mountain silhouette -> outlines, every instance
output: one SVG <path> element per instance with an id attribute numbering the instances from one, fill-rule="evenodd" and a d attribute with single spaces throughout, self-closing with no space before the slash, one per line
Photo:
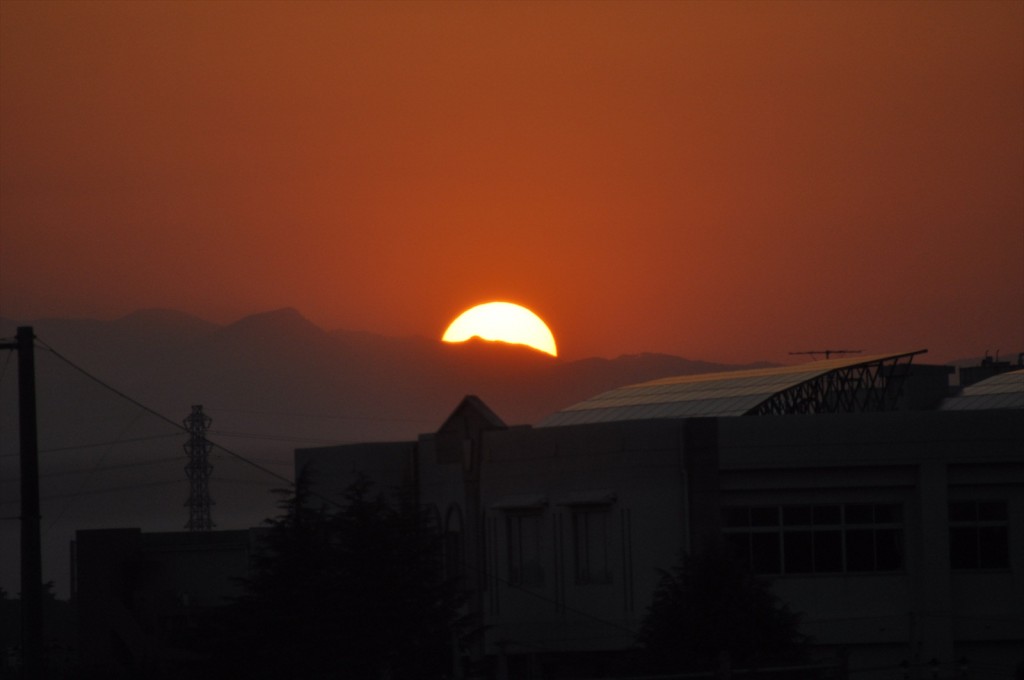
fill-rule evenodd
<path id="1" fill-rule="evenodd" d="M 32 325 L 40 341 L 104 382 L 176 421 L 188 413 L 191 404 L 204 404 L 212 417 L 234 431 L 342 442 L 408 439 L 437 427 L 465 394 L 477 394 L 510 424 L 535 423 L 551 413 L 607 389 L 660 377 L 765 365 L 730 366 L 661 354 L 644 354 L 565 361 L 522 345 L 474 339 L 454 344 L 421 337 L 394 338 L 360 331 L 322 329 L 291 307 L 247 316 L 226 326 L 210 323 L 190 315 L 169 310 L 143 310 L 115 320 L 47 319 L 20 323 L 0 318 L 0 336 L 13 336 L 16 325 Z M 87 395 L 76 396 L 73 385 L 57 385 L 52 390 L 66 394 L 64 401 L 88 401 Z M 303 415 L 331 421 L 298 426 L 287 418 Z M 49 402 L 45 386 L 39 389 L 42 408 Z M 54 427 L 71 414 L 52 414 Z M 248 418 L 236 417 L 242 411 L 261 413 Z M 280 455 L 290 456 L 291 450 L 281 446 Z"/>

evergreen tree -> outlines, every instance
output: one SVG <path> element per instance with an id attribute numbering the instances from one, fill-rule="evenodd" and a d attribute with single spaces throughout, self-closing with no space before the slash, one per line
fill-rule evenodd
<path id="1" fill-rule="evenodd" d="M 442 677 L 450 672 L 451 638 L 458 602 L 454 586 L 443 578 L 439 535 L 429 516 L 406 495 L 393 505 L 364 478 L 349 487 L 342 508 L 329 509 L 309 496 L 303 485 L 281 504 L 284 514 L 270 521 L 264 550 L 257 558 L 252 576 L 245 581 L 246 592 L 221 617 L 217 648 L 209 654 L 219 662 L 214 674 L 230 671 L 236 677 L 389 679 Z"/>
<path id="2" fill-rule="evenodd" d="M 806 650 L 806 638 L 799 632 L 799 616 L 780 603 L 772 593 L 769 584 L 749 572 L 721 544 L 710 544 L 698 552 L 684 556 L 674 568 L 663 572 L 638 637 L 648 670 L 662 672 L 715 671 L 727 666 L 737 669 L 802 663 Z"/>

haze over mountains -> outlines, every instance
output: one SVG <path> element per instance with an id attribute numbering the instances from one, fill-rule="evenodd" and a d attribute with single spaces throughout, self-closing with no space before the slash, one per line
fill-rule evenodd
<path id="1" fill-rule="evenodd" d="M 210 486 L 217 528 L 253 527 L 276 513 L 273 489 L 287 486 L 294 448 L 351 442 L 406 440 L 437 428 L 466 394 L 477 394 L 508 424 L 535 423 L 550 413 L 612 387 L 664 376 L 738 368 L 655 353 L 565 362 L 526 347 L 474 340 L 454 345 L 423 337 L 394 338 L 356 331 L 326 331 L 291 309 L 280 309 L 220 326 L 181 312 L 146 309 L 112 321 L 72 319 L 0 320 L 0 337 L 12 338 L 18 325 L 32 325 L 37 337 L 36 364 L 45 574 L 57 581 L 58 594 L 67 595 L 68 544 L 75 529 L 136 526 L 149 530 L 181 530 L 187 517 L 188 482 L 184 473 L 186 436 L 178 426 L 196 403 L 213 419 L 208 439 L 220 445 L 211 456 L 214 468 Z M 10 352 L 0 359 L 0 517 L 13 518 L 18 512 L 17 362 Z M 0 521 L 1 587 L 17 593 L 17 521 Z"/>
<path id="2" fill-rule="evenodd" d="M 477 341 L 454 345 L 423 337 L 391 338 L 358 331 L 325 331 L 290 308 L 249 316 L 223 327 L 183 313 L 167 310 L 143 310 L 113 321 L 52 319 L 30 322 L 39 338 L 67 358 L 114 387 L 173 418 L 183 417 L 191 404 L 203 403 L 215 418 L 217 406 L 237 410 L 328 417 L 337 421 L 328 427 L 308 429 L 299 434 L 334 441 L 401 440 L 436 427 L 468 392 L 482 397 L 507 423 L 532 423 L 559 409 L 608 388 L 656 377 L 736 368 L 729 366 L 664 355 L 646 354 L 563 362 L 523 346 Z M 0 319 L 0 335 L 11 336 L 19 323 Z M 263 417 L 252 423 L 275 433 L 274 418 Z M 277 424 L 280 435 L 292 432 L 283 420 Z"/>

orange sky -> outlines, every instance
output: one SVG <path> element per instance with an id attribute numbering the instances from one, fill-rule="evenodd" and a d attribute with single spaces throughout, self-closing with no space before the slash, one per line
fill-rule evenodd
<path id="1" fill-rule="evenodd" d="M 720 361 L 789 360 L 788 351 L 829 347 L 881 352 L 928 347 L 932 361 L 1024 348 L 1024 2 L 405 3 L 4 2 L 0 19 L 0 314 L 21 319 L 61 315 L 112 318 L 142 307 L 171 307 L 223 322 L 257 311 L 292 305 L 320 326 L 438 337 L 458 311 L 491 298 L 529 306 L 550 324 L 564 359 L 653 351 Z"/>

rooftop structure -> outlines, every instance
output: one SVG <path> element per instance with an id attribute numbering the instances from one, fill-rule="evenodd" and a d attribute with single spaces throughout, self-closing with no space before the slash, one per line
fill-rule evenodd
<path id="1" fill-rule="evenodd" d="M 881 411 L 893 410 L 898 402 L 912 359 L 926 350 L 817 361 L 797 365 L 729 372 L 669 377 L 614 389 L 595 396 L 552 415 L 541 423 L 541 427 L 640 419 Z"/>
<path id="2" fill-rule="evenodd" d="M 980 382 L 966 386 L 958 395 L 946 399 L 941 406 L 941 410 L 1015 409 L 1024 409 L 1024 369 L 995 375 Z"/>

